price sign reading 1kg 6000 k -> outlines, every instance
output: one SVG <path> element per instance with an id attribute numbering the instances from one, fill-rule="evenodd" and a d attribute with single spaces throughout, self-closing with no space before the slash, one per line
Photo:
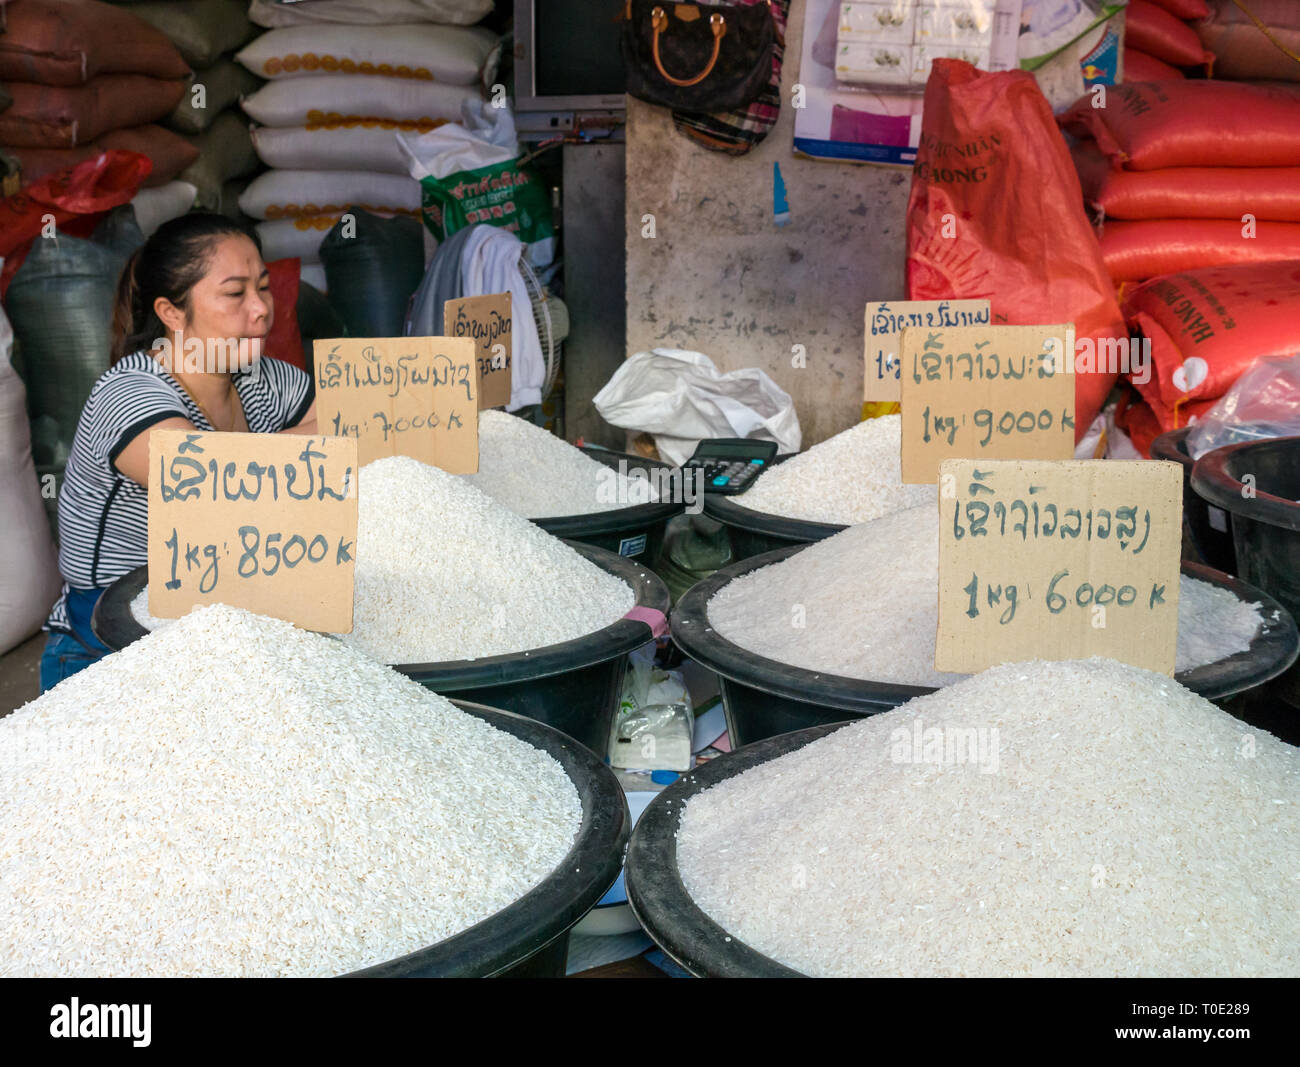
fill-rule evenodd
<path id="1" fill-rule="evenodd" d="M 1180 574 L 1182 472 L 1175 463 L 1138 461 L 1022 461 L 948 460 L 941 465 L 939 480 L 939 620 L 935 666 L 941 671 L 972 672 L 1000 663 L 1039 658 L 1057 660 L 1103 656 L 1166 673 L 1174 672 Z"/>
<path id="2" fill-rule="evenodd" d="M 469 338 L 431 337 L 320 339 L 313 344 L 318 426 L 324 433 L 357 438 L 361 465 L 389 456 L 405 455 L 455 474 L 475 473 L 478 468 L 477 420 L 478 394 L 474 341 Z"/>
<path id="3" fill-rule="evenodd" d="M 902 479 L 905 483 L 935 483 L 940 462 L 948 458 L 1070 459 L 1075 451 L 1074 326 L 1062 324 L 1043 326 L 1004 326 L 952 329 L 904 328 L 900 342 L 901 359 Z"/>
<path id="4" fill-rule="evenodd" d="M 357 519 L 357 442 L 341 437 L 156 430 L 150 434 L 148 530 L 149 611 L 162 618 L 179 617 L 198 605 L 218 602 L 290 621 L 306 629 L 331 632 L 352 631 L 353 582 Z"/>

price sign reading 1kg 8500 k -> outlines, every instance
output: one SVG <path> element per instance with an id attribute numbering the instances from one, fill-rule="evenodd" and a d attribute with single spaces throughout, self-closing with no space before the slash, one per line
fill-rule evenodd
<path id="1" fill-rule="evenodd" d="M 149 611 L 157 617 L 176 618 L 198 605 L 218 602 L 286 620 L 306 629 L 330 632 L 352 631 L 353 583 L 357 519 L 357 441 L 341 437 L 156 430 L 150 434 L 148 531 Z"/>
<path id="2" fill-rule="evenodd" d="M 935 483 L 940 462 L 948 458 L 1072 459 L 1075 446 L 1074 326 L 1062 324 L 1043 326 L 1005 326 L 940 329 L 905 327 L 900 340 L 901 359 L 902 479 L 905 483 Z"/>
<path id="3" fill-rule="evenodd" d="M 318 426 L 324 433 L 357 438 L 361 466 L 388 456 L 405 455 L 455 474 L 475 473 L 478 468 L 478 387 L 475 366 L 475 342 L 470 338 L 428 337 L 321 339 L 313 344 Z"/>
<path id="4" fill-rule="evenodd" d="M 1175 463 L 1139 461 L 1022 461 L 948 460 L 941 466 L 939 480 L 939 617 L 935 664 L 940 671 L 973 672 L 1001 663 L 1039 658 L 1055 660 L 1103 656 L 1161 672 L 1174 672 L 1180 575 L 1182 472 Z"/>

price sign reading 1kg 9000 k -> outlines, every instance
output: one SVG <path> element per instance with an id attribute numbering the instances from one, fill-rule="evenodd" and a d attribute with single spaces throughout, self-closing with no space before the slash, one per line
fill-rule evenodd
<path id="1" fill-rule="evenodd" d="M 1178 622 L 1182 515 L 1182 471 L 1175 463 L 1139 461 L 1020 461 L 948 460 L 941 467 L 939 481 L 939 615 L 935 665 L 940 671 L 973 672 L 1001 663 L 1040 658 L 1054 660 L 1102 656 L 1165 673 L 1173 673 Z"/>
<path id="2" fill-rule="evenodd" d="M 320 339 L 313 344 L 318 426 L 325 433 L 357 438 L 361 466 L 388 456 L 405 455 L 455 474 L 476 473 L 478 468 L 478 380 L 475 365 L 475 342 L 472 338 L 430 337 Z"/>
<path id="3" fill-rule="evenodd" d="M 357 515 L 357 441 L 342 437 L 156 430 L 150 434 L 148 533 L 149 611 L 160 618 L 177 618 L 198 605 L 220 602 L 288 621 L 306 629 L 330 632 L 351 632 Z"/>
<path id="4" fill-rule="evenodd" d="M 1074 326 L 1064 324 L 1041 326 L 1003 326 L 938 329 L 907 326 L 900 338 L 902 443 L 901 450 L 902 480 L 906 483 L 935 483 L 940 462 L 948 458 L 1011 459 L 1070 459 L 1075 450 Z"/>

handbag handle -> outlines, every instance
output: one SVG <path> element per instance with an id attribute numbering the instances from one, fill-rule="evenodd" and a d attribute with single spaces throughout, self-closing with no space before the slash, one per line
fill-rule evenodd
<path id="1" fill-rule="evenodd" d="M 715 13 L 710 16 L 710 23 L 713 36 L 713 50 L 708 62 L 703 71 L 693 78 L 687 79 L 680 79 L 668 74 L 663 65 L 660 54 L 659 43 L 660 34 L 667 28 L 668 16 L 662 7 L 655 6 L 651 13 L 653 31 L 652 51 L 655 64 L 658 71 L 667 82 L 679 87 L 687 87 L 695 85 L 704 80 L 712 71 L 719 57 L 721 40 L 726 32 L 726 23 L 723 15 Z"/>

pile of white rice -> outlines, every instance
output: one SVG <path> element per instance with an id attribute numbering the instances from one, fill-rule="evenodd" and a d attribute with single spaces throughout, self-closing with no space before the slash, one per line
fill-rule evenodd
<path id="1" fill-rule="evenodd" d="M 367 464 L 359 475 L 353 631 L 339 638 L 385 663 L 412 664 L 512 654 L 582 637 L 611 625 L 635 606 L 635 595 L 628 584 L 597 567 L 559 540 L 485 495 L 463 479 L 406 457 L 389 457 Z M 132 604 L 133 615 L 149 630 L 165 622 L 147 614 L 147 588 Z"/>
<path id="2" fill-rule="evenodd" d="M 452 936 L 515 901 L 554 870 L 570 849 L 581 822 L 581 802 L 573 784 L 553 757 L 453 707 L 447 700 L 335 641 L 220 604 L 201 609 L 60 683 L 0 724 L 0 976 L 331 976 L 389 960 Z"/>
<path id="3" fill-rule="evenodd" d="M 595 513 L 652 502 L 659 497 L 648 480 L 625 477 L 615 469 L 604 466 L 564 440 L 522 418 L 490 409 L 479 413 L 479 472 L 464 479 L 512 511 L 529 519 Z"/>
<path id="4" fill-rule="evenodd" d="M 677 835 L 677 857 L 684 883 L 695 901 L 733 937 L 790 967 L 817 976 L 1300 976 L 1300 821 L 1300 750 L 1250 728 L 1163 676 L 1110 661 L 1096 660 L 1003 666 L 853 725 L 711 788 L 687 802 Z"/>
<path id="5" fill-rule="evenodd" d="M 846 530 L 807 547 L 787 559 L 742 576 L 722 587 L 707 604 L 708 623 L 723 637 L 744 648 L 781 663 L 851 678 L 921 686 L 944 686 L 967 676 L 934 669 L 938 612 L 938 513 L 933 504 L 899 512 Z M 1180 585 L 1176 671 L 1187 671 L 1248 649 L 1262 622 L 1259 608 L 1214 585 L 1183 576 Z"/>
<path id="6" fill-rule="evenodd" d="M 730 499 L 736 504 L 751 510 L 805 521 L 849 525 L 864 522 L 896 511 L 937 500 L 934 485 L 904 485 L 901 480 L 901 416 L 889 415 L 864 421 L 765 471 L 745 493 Z"/>

